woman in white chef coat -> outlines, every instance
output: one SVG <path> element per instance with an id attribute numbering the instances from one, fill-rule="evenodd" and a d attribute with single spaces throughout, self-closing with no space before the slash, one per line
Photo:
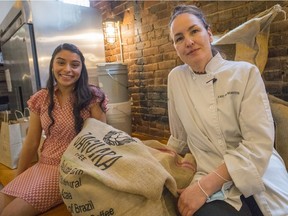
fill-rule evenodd
<path id="1" fill-rule="evenodd" d="M 212 38 L 212 32 L 202 13 L 196 6 L 188 5 L 176 6 L 172 14 L 169 26 L 174 45 L 178 55 L 185 64 L 174 68 L 170 73 L 168 79 L 168 105 L 171 136 L 167 144 L 175 149 L 179 153 L 183 153 L 188 150 L 193 154 L 197 162 L 197 171 L 190 185 L 186 188 L 179 190 L 178 209 L 182 216 L 221 216 L 231 216 L 238 215 L 242 216 L 257 215 L 288 216 L 288 176 L 283 161 L 274 148 L 274 124 L 264 84 L 259 71 L 256 66 L 246 62 L 225 61 L 218 52 L 211 46 Z"/>

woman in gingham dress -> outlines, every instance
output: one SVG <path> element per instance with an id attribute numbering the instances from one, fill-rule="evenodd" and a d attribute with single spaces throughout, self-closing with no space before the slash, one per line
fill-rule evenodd
<path id="1" fill-rule="evenodd" d="M 105 116 L 107 101 L 105 94 L 98 87 L 94 86 L 88 85 L 88 76 L 83 55 L 75 45 L 65 43 L 58 46 L 53 53 L 49 69 L 49 78 L 47 84 L 47 89 L 43 89 L 34 94 L 27 103 L 31 112 L 29 130 L 21 152 L 16 178 L 5 187 L 0 194 L 0 216 L 13 215 L 36 215 L 46 211 L 62 202 L 61 195 L 58 184 L 59 180 L 59 165 L 62 154 L 72 140 L 81 129 L 83 125 L 84 120 L 91 117 L 106 122 L 106 114 Z M 41 153 L 39 161 L 34 165 L 30 167 L 31 162 L 38 149 L 41 137 L 42 129 L 45 132 L 46 138 L 41 148 Z"/>

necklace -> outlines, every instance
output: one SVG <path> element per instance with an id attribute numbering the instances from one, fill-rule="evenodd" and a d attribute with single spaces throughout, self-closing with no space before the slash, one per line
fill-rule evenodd
<path id="1" fill-rule="evenodd" d="M 198 75 L 205 74 L 206 74 L 206 71 L 201 72 L 197 71 L 192 71 L 196 74 L 200 74 Z"/>

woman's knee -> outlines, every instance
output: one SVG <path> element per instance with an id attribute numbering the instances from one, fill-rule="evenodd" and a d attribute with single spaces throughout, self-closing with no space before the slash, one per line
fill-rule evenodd
<path id="1" fill-rule="evenodd" d="M 15 198 L 5 206 L 1 214 L 1 216 L 23 216 L 23 215 L 27 216 L 31 216 L 38 215 L 40 212 L 37 210 L 31 205 L 24 200 L 19 198 Z"/>
<path id="2" fill-rule="evenodd" d="M 10 196 L 0 192 L 0 215 L 2 215 L 2 213 L 7 205 L 12 202 L 15 198 L 15 197 Z"/>

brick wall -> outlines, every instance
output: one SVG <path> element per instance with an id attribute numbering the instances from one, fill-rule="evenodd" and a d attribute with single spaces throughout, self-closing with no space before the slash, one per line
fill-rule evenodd
<path id="1" fill-rule="evenodd" d="M 103 15 L 103 20 L 113 16 L 121 20 L 122 55 L 118 39 L 114 45 L 105 44 L 106 56 L 106 62 L 124 61 L 128 66 L 129 91 L 132 99 L 132 130 L 136 133 L 150 135 L 161 138 L 168 138 L 170 134 L 167 112 L 167 77 L 170 70 L 181 63 L 180 59 L 177 56 L 169 36 L 168 24 L 171 12 L 176 5 L 184 3 L 191 4 L 195 4 L 203 10 L 206 15 L 208 21 L 211 25 L 214 34 L 221 34 L 238 26 L 252 17 L 276 4 L 280 4 L 287 13 L 288 11 L 288 1 L 188 1 L 98 1 L 92 0 L 91 6 L 100 10 Z M 266 86 L 268 92 L 288 101 L 288 21 L 284 21 L 284 14 L 279 14 L 274 20 L 271 25 L 269 43 L 269 58 L 263 76 Z"/>

